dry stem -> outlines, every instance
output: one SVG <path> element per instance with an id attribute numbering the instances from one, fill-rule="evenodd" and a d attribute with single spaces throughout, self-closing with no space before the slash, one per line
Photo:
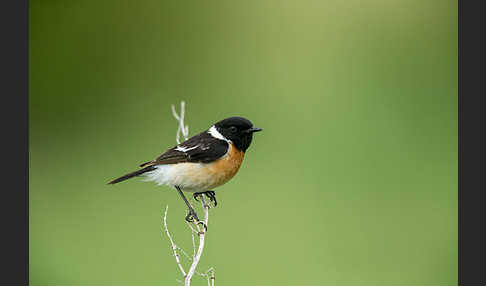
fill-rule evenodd
<path id="1" fill-rule="evenodd" d="M 189 222 L 187 224 L 191 231 L 193 248 L 193 254 L 192 258 L 182 249 L 176 245 L 168 229 L 167 220 L 168 206 L 167 204 L 163 219 L 163 225 L 165 232 L 169 239 L 176 262 L 181 273 L 184 278 L 184 285 L 189 286 L 194 275 L 197 274 L 207 278 L 208 286 L 214 286 L 215 280 L 215 271 L 212 267 L 204 274 L 196 271 L 204 249 L 205 243 L 206 231 L 204 227 L 200 227 L 197 223 L 194 228 Z M 180 115 L 176 112 L 174 104 L 171 107 L 173 115 L 179 123 L 176 135 L 176 140 L 179 145 L 181 132 L 186 141 L 188 138 L 189 127 L 184 124 L 185 106 L 184 100 L 181 103 L 181 110 Z M 203 196 L 200 196 L 201 200 L 201 205 L 204 212 L 203 222 L 208 226 L 209 216 L 209 210 L 210 206 L 206 203 Z M 192 262 L 187 272 L 185 271 L 178 253 L 179 249 L 187 259 Z M 196 245 L 195 234 L 197 234 L 199 238 L 199 243 L 196 251 Z"/>

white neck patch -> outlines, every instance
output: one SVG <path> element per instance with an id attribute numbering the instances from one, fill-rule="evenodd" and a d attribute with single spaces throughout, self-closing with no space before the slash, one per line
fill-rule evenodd
<path id="1" fill-rule="evenodd" d="M 217 128 L 213 125 L 208 131 L 209 134 L 215 138 L 229 142 L 231 141 L 227 139 L 216 129 Z"/>

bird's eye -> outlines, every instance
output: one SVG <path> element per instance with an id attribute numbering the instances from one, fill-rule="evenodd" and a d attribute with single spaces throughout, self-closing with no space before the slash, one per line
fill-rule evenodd
<path id="1" fill-rule="evenodd" d="M 237 129 L 235 126 L 231 126 L 230 129 L 231 132 L 234 133 L 238 130 Z"/>

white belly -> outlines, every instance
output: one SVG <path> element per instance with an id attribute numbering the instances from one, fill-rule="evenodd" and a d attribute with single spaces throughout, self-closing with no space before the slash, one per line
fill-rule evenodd
<path id="1" fill-rule="evenodd" d="M 150 172 L 144 173 L 148 181 L 155 181 L 158 185 L 179 186 L 184 190 L 194 192 L 206 190 L 210 187 L 212 180 L 205 176 L 200 174 L 202 169 L 205 169 L 202 163 L 181 163 L 177 164 L 163 165 L 156 166 L 156 169 Z"/>
<path id="2" fill-rule="evenodd" d="M 244 156 L 244 152 L 238 151 L 230 144 L 229 151 L 223 157 L 216 161 L 211 163 L 182 163 L 162 165 L 157 165 L 155 170 L 143 174 L 147 177 L 147 181 L 155 181 L 158 185 L 179 186 L 185 191 L 194 192 L 210 190 L 223 184 L 230 180 L 236 174 L 240 167 Z"/>

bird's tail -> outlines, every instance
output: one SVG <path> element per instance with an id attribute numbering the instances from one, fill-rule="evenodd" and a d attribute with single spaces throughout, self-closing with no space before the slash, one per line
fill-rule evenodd
<path id="1" fill-rule="evenodd" d="M 131 178 L 153 170 L 156 169 L 153 165 L 152 165 L 141 169 L 127 174 L 123 176 L 113 180 L 108 183 L 109 184 L 114 184 Z"/>

